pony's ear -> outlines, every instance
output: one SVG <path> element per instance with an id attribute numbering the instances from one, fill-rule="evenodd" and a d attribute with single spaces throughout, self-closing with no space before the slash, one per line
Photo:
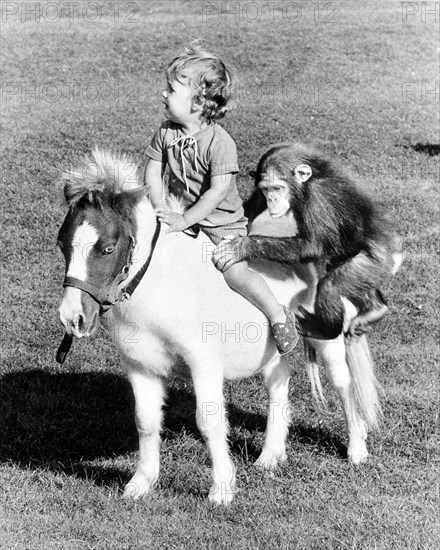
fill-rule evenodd
<path id="1" fill-rule="evenodd" d="M 77 182 L 73 181 L 66 181 L 63 188 L 63 192 L 65 200 L 68 206 L 73 203 L 83 195 L 85 194 L 84 186 L 77 185 Z"/>
<path id="2" fill-rule="evenodd" d="M 69 204 L 70 200 L 72 199 L 72 195 L 69 182 L 66 182 L 63 187 L 63 192 L 64 198 L 67 204 Z"/>
<path id="3" fill-rule="evenodd" d="M 147 187 L 143 186 L 134 189 L 121 192 L 116 195 L 114 199 L 114 206 L 116 210 L 122 214 L 126 212 L 131 212 L 133 208 L 137 205 L 137 203 L 145 197 L 147 193 Z"/>
<path id="4" fill-rule="evenodd" d="M 63 192 L 65 200 L 68 205 L 75 201 L 77 198 L 85 192 L 84 183 L 78 175 L 78 174 L 75 170 L 71 169 L 71 170 L 63 172 L 61 177 L 64 184 L 63 188 Z"/>

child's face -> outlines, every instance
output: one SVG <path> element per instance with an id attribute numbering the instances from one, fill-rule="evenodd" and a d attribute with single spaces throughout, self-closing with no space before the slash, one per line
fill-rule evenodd
<path id="1" fill-rule="evenodd" d="M 176 80 L 172 80 L 168 82 L 166 91 L 162 92 L 166 115 L 169 119 L 176 123 L 184 125 L 197 119 L 199 109 L 194 108 L 192 100 L 195 91 L 190 87 L 189 83 L 183 83 Z"/>

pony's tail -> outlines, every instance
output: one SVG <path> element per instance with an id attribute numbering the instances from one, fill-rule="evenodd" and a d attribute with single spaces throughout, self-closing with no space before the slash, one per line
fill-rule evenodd
<path id="1" fill-rule="evenodd" d="M 371 354 L 366 335 L 355 338 L 349 338 L 345 340 L 346 350 L 346 357 L 348 366 L 352 379 L 353 396 L 357 407 L 368 428 L 372 430 L 379 428 L 379 421 L 382 416 L 382 410 L 380 404 L 378 392 L 380 386 L 374 374 L 374 363 Z"/>
<path id="2" fill-rule="evenodd" d="M 321 381 L 319 373 L 319 367 L 317 361 L 317 356 L 316 351 L 308 339 L 304 338 L 304 348 L 306 363 L 307 372 L 308 374 L 311 387 L 311 392 L 316 404 L 320 407 L 326 407 L 327 403 L 326 399 L 323 393 Z"/>

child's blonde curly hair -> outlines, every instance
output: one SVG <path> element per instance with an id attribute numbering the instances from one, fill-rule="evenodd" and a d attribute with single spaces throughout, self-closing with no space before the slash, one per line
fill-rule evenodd
<path id="1" fill-rule="evenodd" d="M 167 81 L 177 80 L 183 83 L 188 83 L 194 90 L 193 104 L 202 106 L 201 117 L 208 122 L 224 117 L 228 109 L 227 104 L 232 94 L 232 78 L 230 73 L 218 56 L 205 50 L 196 42 L 192 42 L 185 49 L 183 53 L 172 60 L 168 66 L 166 72 Z"/>

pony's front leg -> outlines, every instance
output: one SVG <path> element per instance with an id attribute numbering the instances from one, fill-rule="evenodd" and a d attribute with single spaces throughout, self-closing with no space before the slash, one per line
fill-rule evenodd
<path id="1" fill-rule="evenodd" d="M 227 442 L 228 425 L 223 394 L 223 378 L 221 365 L 216 372 L 212 367 L 212 358 L 211 361 L 211 368 L 205 363 L 195 372 L 193 366 L 193 380 L 197 404 L 196 418 L 198 427 L 208 447 L 212 462 L 213 483 L 209 491 L 208 499 L 215 504 L 229 504 L 233 499 L 235 492 L 235 468 L 230 457 Z"/>
<path id="2" fill-rule="evenodd" d="M 348 446 L 347 453 L 349 461 L 353 464 L 356 465 L 366 461 L 368 457 L 368 453 L 366 445 L 367 431 L 367 426 L 363 419 L 361 418 L 357 409 L 357 403 L 353 381 L 346 358 L 345 340 L 341 335 L 337 340 L 325 342 L 315 340 L 315 346 L 319 352 L 322 358 L 331 382 L 339 394 L 342 404 L 346 422 L 348 435 Z"/>
<path id="3" fill-rule="evenodd" d="M 128 374 L 133 390 L 135 401 L 135 417 L 139 440 L 139 458 L 136 472 L 124 489 L 123 498 L 129 498 L 138 499 L 147 494 L 151 489 L 159 477 L 159 460 L 160 434 L 162 419 L 162 408 L 164 396 L 164 380 L 137 369 L 128 367 Z"/>
<path id="4" fill-rule="evenodd" d="M 286 450 L 286 441 L 290 420 L 290 411 L 288 399 L 288 388 L 290 377 L 290 369 L 286 357 L 276 357 L 273 361 L 266 366 L 263 371 L 264 383 L 268 394 L 269 402 L 269 408 L 265 441 L 263 447 L 261 454 L 257 460 L 256 465 L 265 469 L 272 470 L 287 459 Z"/>

